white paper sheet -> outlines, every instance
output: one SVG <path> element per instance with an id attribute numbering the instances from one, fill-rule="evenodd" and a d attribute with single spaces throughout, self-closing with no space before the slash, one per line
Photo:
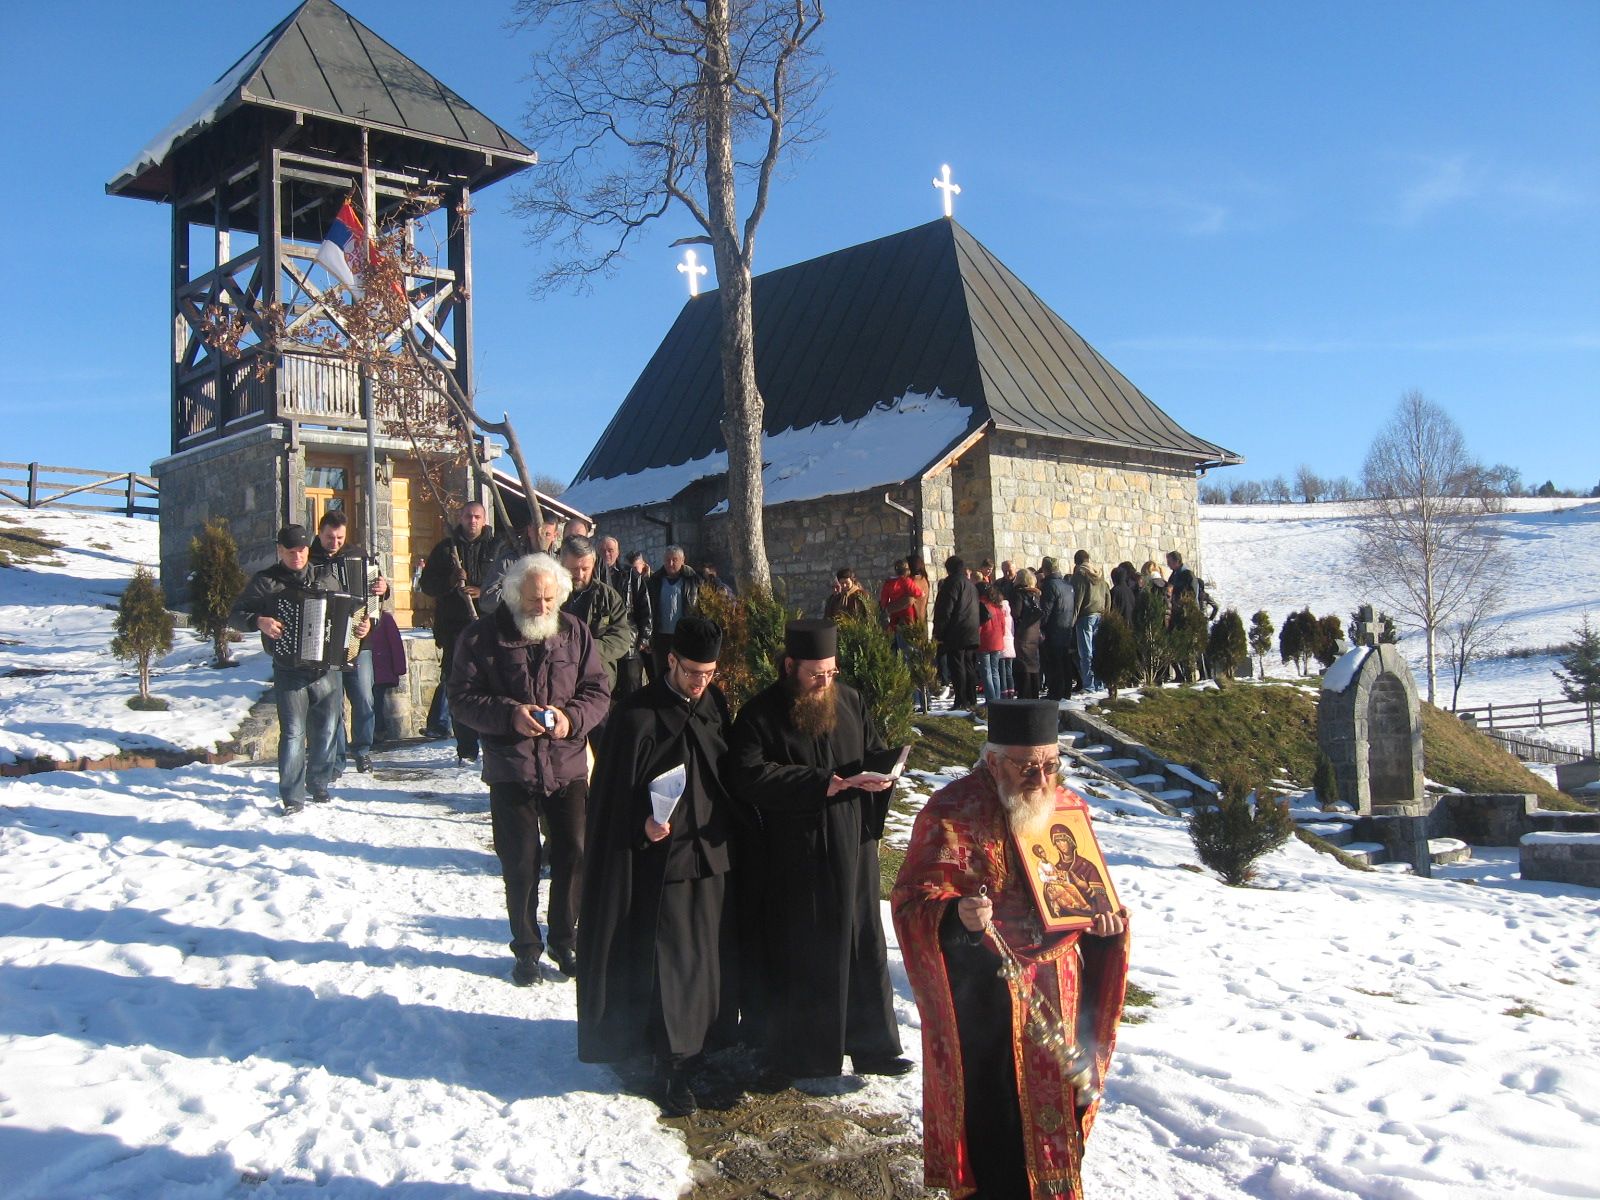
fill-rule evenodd
<path id="1" fill-rule="evenodd" d="M 686 788 L 686 767 L 681 764 L 652 780 L 649 785 L 653 817 L 658 824 L 667 825 Z"/>

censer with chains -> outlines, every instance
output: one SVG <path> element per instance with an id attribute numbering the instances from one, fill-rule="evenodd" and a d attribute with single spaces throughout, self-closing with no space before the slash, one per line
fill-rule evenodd
<path id="1" fill-rule="evenodd" d="M 1093 1059 L 1065 1028 L 1065 1023 L 1039 987 L 1026 986 L 1027 1014 L 1024 1027 L 1026 1036 L 1057 1060 L 1067 1083 L 1075 1090 L 1077 1108 L 1085 1108 L 1101 1097 L 1103 1090 L 1093 1084 Z M 985 919 L 984 928 L 1001 952 L 1001 965 L 997 974 L 1010 984 L 1023 985 L 1026 969 L 990 919 Z M 987 884 L 979 888 L 980 897 L 987 897 Z"/>

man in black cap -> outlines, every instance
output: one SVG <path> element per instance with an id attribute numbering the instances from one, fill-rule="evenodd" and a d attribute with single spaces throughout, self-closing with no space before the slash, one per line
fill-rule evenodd
<path id="1" fill-rule="evenodd" d="M 277 563 L 256 573 L 236 601 L 231 620 L 235 629 L 260 632 L 264 649 L 272 656 L 274 694 L 279 724 L 278 768 L 280 797 L 285 815 L 299 812 L 307 801 L 326 803 L 334 768 L 334 736 L 342 702 L 341 673 L 332 663 L 319 667 L 298 667 L 274 652 L 285 631 L 279 616 L 279 600 L 316 586 L 310 567 L 310 535 L 302 524 L 283 525 L 277 536 Z M 356 637 L 365 637 L 371 625 L 364 618 L 355 631 Z"/>
<path id="2" fill-rule="evenodd" d="M 1101 902 L 1087 905 L 1088 929 L 1046 933 L 1012 831 L 1035 828 L 1066 799 L 1059 777 L 1058 704 L 1049 700 L 999 700 L 989 708 L 989 740 L 974 771 L 936 792 L 919 813 L 891 899 L 897 938 L 922 1019 L 925 1183 L 956 1195 L 990 1197 L 1081 1196 L 1081 1158 L 1109 1066 L 1125 988 L 1128 952 L 1126 910 L 1112 911 L 1101 876 L 1078 867 L 1056 879 L 1099 889 Z M 1065 1043 L 1057 1051 L 1039 1038 L 1036 1022 Z M 1002 945 L 1018 970 L 1002 975 Z M 1068 1060 L 1066 1044 L 1080 1047 Z"/>
<path id="3" fill-rule="evenodd" d="M 502 550 L 502 541 L 487 524 L 487 511 L 482 503 L 474 501 L 462 506 L 459 524 L 430 551 L 419 580 L 420 590 L 436 601 L 432 635 L 441 652 L 441 678 L 433 696 L 424 732 L 426 736 L 446 737 L 444 723 L 448 709 L 447 696 L 457 640 L 470 623 L 494 611 L 498 602 L 484 599 L 491 572 Z M 458 762 L 464 765 L 478 762 L 480 751 L 478 732 L 469 725 L 455 724 Z"/>
<path id="4" fill-rule="evenodd" d="M 691 1082 L 710 1037 L 726 1038 L 736 1019 L 731 918 L 728 902 L 732 804 L 720 778 L 730 722 L 728 703 L 713 681 L 722 640 L 721 628 L 705 617 L 690 615 L 678 622 L 666 675 L 620 703 L 608 721 L 590 790 L 590 830 L 578 938 L 578 1054 L 583 1061 L 616 1063 L 647 1053 L 654 1054 L 658 1100 L 667 1116 L 687 1116 L 698 1106 Z"/>
<path id="5" fill-rule="evenodd" d="M 738 799 L 752 808 L 761 825 L 759 860 L 741 867 L 760 882 L 767 1011 L 763 1016 L 770 1086 L 789 1078 L 837 1076 L 848 1053 L 856 1074 L 903 1075 L 912 1065 L 901 1056 L 879 908 L 879 847 L 892 783 L 862 775 L 865 757 L 884 748 L 860 693 L 836 680 L 837 627 L 830 621 L 789 622 L 780 679 L 744 705 L 731 731 L 728 777 Z"/>

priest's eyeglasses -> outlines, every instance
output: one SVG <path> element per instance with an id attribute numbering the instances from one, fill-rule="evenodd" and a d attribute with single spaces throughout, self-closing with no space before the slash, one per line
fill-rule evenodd
<path id="1" fill-rule="evenodd" d="M 822 680 L 830 681 L 838 677 L 841 672 L 837 669 L 830 670 L 820 670 L 801 672 L 801 677 L 808 682 L 814 682 Z"/>
<path id="2" fill-rule="evenodd" d="M 714 678 L 717 673 L 717 668 L 713 667 L 705 670 L 691 670 L 680 665 L 678 669 L 691 680 L 708 682 Z"/>
<path id="3" fill-rule="evenodd" d="M 1060 756 L 1042 759 L 1017 759 L 1003 754 L 999 756 L 1024 778 L 1037 774 L 1043 778 L 1047 778 L 1057 773 L 1061 766 Z"/>

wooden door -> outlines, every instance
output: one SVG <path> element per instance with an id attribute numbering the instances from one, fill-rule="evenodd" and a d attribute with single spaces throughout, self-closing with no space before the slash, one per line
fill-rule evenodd
<path id="1" fill-rule="evenodd" d="M 396 622 L 406 628 L 431 626 L 434 603 L 415 586 L 428 554 L 448 533 L 445 521 L 414 463 L 401 463 L 396 466 L 391 487 L 391 510 L 393 515 L 395 611 Z"/>

